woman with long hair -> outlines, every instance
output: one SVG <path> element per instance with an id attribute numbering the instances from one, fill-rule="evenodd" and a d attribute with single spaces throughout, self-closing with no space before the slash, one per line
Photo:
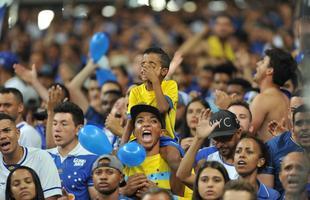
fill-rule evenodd
<path id="1" fill-rule="evenodd" d="M 239 175 L 239 179 L 246 181 L 254 187 L 257 194 L 257 200 L 264 199 L 275 200 L 280 198 L 279 193 L 275 190 L 266 186 L 257 179 L 258 171 L 264 167 L 266 163 L 267 159 L 268 153 L 264 144 L 261 140 L 251 136 L 246 136 L 241 139 L 237 145 L 235 152 L 234 159 L 234 165 Z"/>
<path id="2" fill-rule="evenodd" d="M 201 112 L 205 109 L 210 108 L 209 104 L 203 99 L 199 97 L 197 97 L 190 101 L 186 107 L 185 112 L 185 116 L 186 120 L 183 127 L 182 131 L 180 134 L 180 143 L 182 148 L 186 151 L 188 151 L 187 150 L 191 144 L 195 135 L 196 135 L 196 128 L 198 123 L 198 119 L 200 115 Z M 206 140 L 202 146 L 202 147 L 209 146 L 209 140 Z"/>
<path id="3" fill-rule="evenodd" d="M 19 166 L 11 171 L 7 179 L 6 189 L 5 193 L 6 197 L 6 200 L 39 200 L 44 200 L 44 195 L 40 180 L 38 176 L 34 170 L 28 167 L 24 166 Z"/>
<path id="4" fill-rule="evenodd" d="M 206 162 L 199 166 L 196 177 L 194 185 L 193 198 L 191 199 L 196 200 L 217 200 L 221 199 L 224 191 L 224 187 L 226 183 L 230 180 L 227 172 L 224 166 L 218 162 L 214 161 L 206 161 Z"/>

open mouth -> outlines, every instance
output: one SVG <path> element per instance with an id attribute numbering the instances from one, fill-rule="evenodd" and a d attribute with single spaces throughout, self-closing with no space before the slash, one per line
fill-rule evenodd
<path id="1" fill-rule="evenodd" d="M 237 163 L 238 166 L 245 166 L 247 163 L 245 161 L 241 160 L 240 159 Z"/>
<path id="2" fill-rule="evenodd" d="M 10 144 L 10 142 L 5 142 L 1 144 L 1 146 L 0 144 L 1 148 L 5 148 L 9 146 Z"/>
<path id="3" fill-rule="evenodd" d="M 145 142 L 151 142 L 152 140 L 152 136 L 151 131 L 147 130 L 144 130 L 142 134 L 142 140 Z"/>

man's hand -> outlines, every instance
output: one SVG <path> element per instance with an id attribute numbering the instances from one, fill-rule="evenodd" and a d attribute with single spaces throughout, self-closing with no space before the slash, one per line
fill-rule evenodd
<path id="1" fill-rule="evenodd" d="M 185 138 L 181 140 L 181 146 L 185 151 L 189 148 L 192 143 L 194 139 L 193 137 L 187 137 L 189 138 Z"/>
<path id="2" fill-rule="evenodd" d="M 111 112 L 106 119 L 105 123 L 105 127 L 111 131 L 112 133 L 118 135 L 116 136 L 121 136 L 123 134 L 124 130 L 122 126 L 121 125 L 122 121 L 121 118 L 119 118 L 115 117 Z"/>
<path id="3" fill-rule="evenodd" d="M 285 118 L 282 118 L 280 124 L 278 121 L 274 120 L 270 121 L 268 124 L 268 131 L 271 135 L 276 136 L 284 132 L 288 131 L 288 128 L 286 126 Z"/>
<path id="4" fill-rule="evenodd" d="M 50 88 L 48 92 L 49 96 L 48 105 L 47 103 L 48 107 L 47 110 L 50 111 L 52 111 L 57 104 L 63 101 L 66 99 L 63 100 L 62 97 L 62 88 L 59 86 L 54 86 Z"/>
<path id="5" fill-rule="evenodd" d="M 33 81 L 37 79 L 37 73 L 36 68 L 34 64 L 32 65 L 32 69 L 30 70 L 23 66 L 24 65 L 18 64 L 14 64 L 13 69 L 14 67 L 15 72 L 22 80 L 31 85 L 33 82 Z"/>
<path id="6" fill-rule="evenodd" d="M 237 96 L 235 93 L 231 95 L 229 95 L 225 92 L 220 90 L 216 90 L 215 93 L 215 104 L 216 104 L 218 108 L 223 109 L 227 109 L 230 104 L 231 103 L 236 100 Z"/>
<path id="7" fill-rule="evenodd" d="M 139 190 L 146 186 L 146 184 L 148 181 L 147 177 L 143 174 L 136 174 L 134 175 L 133 175 L 128 178 L 126 186 L 122 188 L 122 194 L 126 196 L 132 196 L 137 193 L 138 188 Z"/>
<path id="8" fill-rule="evenodd" d="M 141 70 L 143 70 L 146 77 L 152 84 L 158 83 L 159 81 L 159 79 L 155 70 L 150 66 L 146 66 Z"/>
<path id="9" fill-rule="evenodd" d="M 220 122 L 216 122 L 211 125 L 210 123 L 210 119 L 211 113 L 210 109 L 206 109 L 201 112 L 198 123 L 196 129 L 196 135 L 198 138 L 199 139 L 204 139 L 208 137 L 214 129 L 215 127 L 219 125 Z"/>

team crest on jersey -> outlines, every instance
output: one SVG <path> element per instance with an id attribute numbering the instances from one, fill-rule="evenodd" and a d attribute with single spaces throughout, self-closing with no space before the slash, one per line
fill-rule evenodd
<path id="1" fill-rule="evenodd" d="M 86 162 L 86 160 L 84 159 L 80 159 L 76 158 L 72 161 L 74 162 L 74 166 L 83 166 Z"/>

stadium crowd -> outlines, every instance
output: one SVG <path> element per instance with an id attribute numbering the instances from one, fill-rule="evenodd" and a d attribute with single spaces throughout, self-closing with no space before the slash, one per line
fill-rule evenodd
<path id="1" fill-rule="evenodd" d="M 176 11 L 153 12 L 148 5 L 131 9 L 118 1 L 115 16 L 103 17 L 97 5 L 89 5 L 88 17 L 80 18 L 57 13 L 47 30 L 40 30 L 36 24 L 37 8 L 20 8 L 17 24 L 12 27 L 3 26 L 0 47 L 0 199 L 95 200 L 129 200 L 133 199 L 152 200 L 190 199 L 199 200 L 259 199 L 284 200 L 305 200 L 310 198 L 310 108 L 303 93 L 305 79 L 299 65 L 302 61 L 300 18 L 294 15 L 294 1 L 260 2 L 254 1 L 242 8 L 232 1 L 226 1 L 225 11 L 217 12 L 213 11 L 205 0 L 195 1 L 197 8 L 196 12 Z M 144 148 L 146 155 L 141 164 L 131 166 L 123 162 L 118 152 L 124 145 L 138 143 Z M 107 53 L 98 60 L 94 60 L 90 51 L 90 41 L 97 32 L 103 32 L 108 36 L 109 48 Z M 80 139 L 79 134 L 86 131 L 86 126 L 93 127 L 88 133 L 100 130 L 108 142 L 96 147 L 95 138 Z M 98 149 L 108 149 L 107 145 L 113 152 L 100 154 Z"/>

